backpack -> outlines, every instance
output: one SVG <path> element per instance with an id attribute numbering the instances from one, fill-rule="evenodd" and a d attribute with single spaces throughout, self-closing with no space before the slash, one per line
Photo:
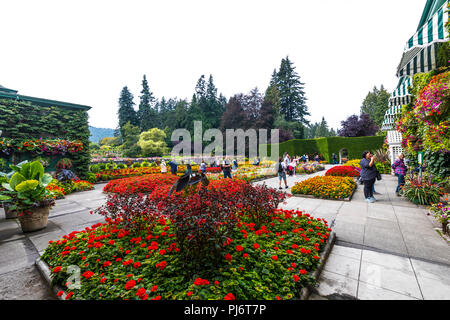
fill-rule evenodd
<path id="1" fill-rule="evenodd" d="M 278 173 L 282 173 L 283 172 L 283 168 L 282 163 L 278 163 Z"/>

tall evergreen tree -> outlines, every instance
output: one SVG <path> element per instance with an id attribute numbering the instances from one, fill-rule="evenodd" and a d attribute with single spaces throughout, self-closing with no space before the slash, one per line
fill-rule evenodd
<path id="1" fill-rule="evenodd" d="M 137 114 L 139 121 L 141 131 L 146 131 L 157 126 L 158 122 L 156 109 L 155 111 L 154 106 L 155 99 L 150 91 L 148 83 L 145 74 L 143 77 L 139 108 Z"/>
<path id="2" fill-rule="evenodd" d="M 329 132 L 328 125 L 324 117 L 322 117 L 322 119 L 317 129 L 316 135 L 315 136 L 316 138 L 323 137 L 327 137 L 329 136 Z"/>
<path id="3" fill-rule="evenodd" d="M 128 89 L 126 85 L 122 90 L 119 100 L 119 107 L 118 112 L 119 126 L 122 137 L 124 134 L 123 128 L 126 123 L 130 122 L 131 125 L 138 126 L 139 123 L 136 112 L 133 107 L 135 104 L 133 101 L 133 97 L 132 93 Z"/>
<path id="4" fill-rule="evenodd" d="M 280 93 L 280 113 L 284 115 L 284 118 L 288 121 L 298 121 L 304 124 L 308 124 L 306 116 L 310 115 L 308 111 L 304 89 L 304 83 L 300 82 L 300 77 L 295 70 L 292 62 L 287 57 L 281 61 L 280 69 L 277 74 L 276 79 L 277 87 Z"/>
<path id="5" fill-rule="evenodd" d="M 377 126 L 381 127 L 383 122 L 385 113 L 389 108 L 389 100 L 390 94 L 385 89 L 382 84 L 379 90 L 375 85 L 372 91 L 368 93 L 362 104 L 361 109 L 361 114 L 368 114 L 370 118 L 374 121 Z"/>

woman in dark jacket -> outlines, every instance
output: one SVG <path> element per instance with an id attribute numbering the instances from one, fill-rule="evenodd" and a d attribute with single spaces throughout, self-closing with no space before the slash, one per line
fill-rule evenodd
<path id="1" fill-rule="evenodd" d="M 362 158 L 360 162 L 361 171 L 360 178 L 364 184 L 364 194 L 366 201 L 371 203 L 377 200 L 373 196 L 373 188 L 377 175 L 377 171 L 376 166 L 374 162 L 374 156 L 368 151 L 363 151 Z"/>

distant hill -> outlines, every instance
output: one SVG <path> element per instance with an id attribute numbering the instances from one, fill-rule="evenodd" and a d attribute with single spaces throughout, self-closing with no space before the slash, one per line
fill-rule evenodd
<path id="1" fill-rule="evenodd" d="M 88 139 L 92 142 L 98 143 L 101 140 L 106 137 L 113 137 L 114 135 L 114 129 L 106 128 L 101 128 L 93 127 L 89 126 L 90 134 L 90 138 Z"/>

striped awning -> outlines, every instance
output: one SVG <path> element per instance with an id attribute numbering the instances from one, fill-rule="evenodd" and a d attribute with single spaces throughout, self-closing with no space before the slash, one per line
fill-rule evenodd
<path id="1" fill-rule="evenodd" d="M 446 25 L 449 19 L 449 13 L 447 7 L 449 3 L 449 0 L 447 0 L 438 8 L 432 16 L 419 27 L 417 31 L 408 41 L 405 47 L 403 55 L 397 70 L 397 77 L 408 76 L 414 75 L 418 73 L 425 73 L 436 69 L 436 65 L 438 49 L 438 43 L 449 41 L 449 34 Z"/>
<path id="2" fill-rule="evenodd" d="M 386 117 L 387 116 L 391 115 L 395 115 L 400 114 L 402 110 L 402 106 L 400 105 L 396 105 L 398 106 L 391 107 L 386 111 L 385 115 L 385 120 L 386 119 L 391 117 Z"/>
<path id="3" fill-rule="evenodd" d="M 399 82 L 396 88 L 392 93 L 389 100 L 389 105 L 390 107 L 408 104 L 411 102 L 411 98 L 410 93 L 408 89 L 408 87 L 412 86 L 412 77 L 408 76 L 404 76 L 399 79 Z"/>
<path id="4" fill-rule="evenodd" d="M 446 25 L 449 19 L 449 13 L 447 12 L 448 0 L 447 0 L 434 14 L 428 21 L 424 23 L 412 37 L 407 42 L 405 47 L 405 51 L 408 51 L 414 48 L 419 47 L 425 47 L 432 43 L 439 42 L 444 42 L 448 41 L 449 34 Z"/>
<path id="5" fill-rule="evenodd" d="M 438 52 L 437 43 L 435 43 L 423 48 L 415 48 L 409 52 L 404 53 L 400 64 L 397 71 L 397 77 L 407 76 L 411 76 L 420 73 L 426 73 L 436 69 L 437 53 Z"/>

